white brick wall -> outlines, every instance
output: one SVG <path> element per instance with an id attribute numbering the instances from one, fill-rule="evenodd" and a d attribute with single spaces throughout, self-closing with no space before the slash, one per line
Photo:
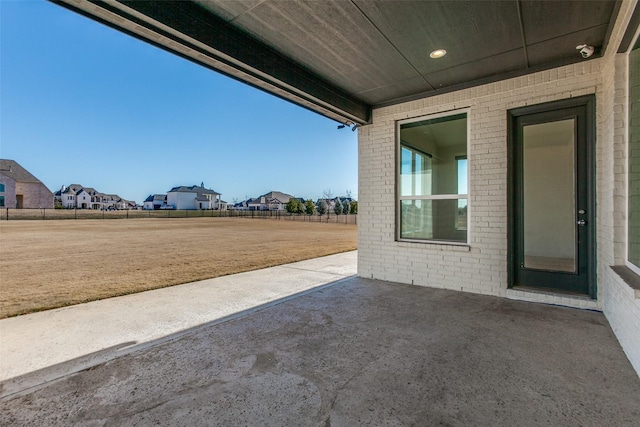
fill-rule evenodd
<path id="1" fill-rule="evenodd" d="M 635 370 L 640 376 L 640 299 L 636 293 L 614 272 L 608 267 L 605 272 L 604 282 L 607 284 L 604 287 L 604 312 L 617 338 Z"/>
<path id="2" fill-rule="evenodd" d="M 372 124 L 359 129 L 359 230 L 358 275 L 363 277 L 564 305 L 603 310 L 635 369 L 640 373 L 640 298 L 608 266 L 623 263 L 626 244 L 625 228 L 626 208 L 626 60 L 610 48 L 604 57 L 512 79 L 374 110 Z M 507 110 L 519 107 L 580 96 L 596 94 L 596 211 L 597 279 L 598 292 L 596 301 L 583 297 L 562 296 L 548 292 L 531 293 L 507 288 Z M 395 240 L 396 212 L 395 176 L 396 148 L 395 124 L 399 120 L 464 108 L 469 109 L 468 123 L 470 136 L 468 157 L 470 182 L 469 192 L 471 237 L 468 246 L 399 242 Z M 618 46 L 637 1 L 630 1 L 622 4 L 610 42 L 611 46 Z"/>
<path id="3" fill-rule="evenodd" d="M 607 97 L 607 124 L 611 130 L 611 148 L 606 154 L 610 167 L 607 173 L 602 178 L 603 184 L 608 189 L 606 203 L 610 228 L 604 230 L 601 244 L 607 245 L 607 249 L 603 251 L 601 264 L 599 268 L 600 280 L 604 295 L 604 313 L 621 345 L 638 374 L 640 375 L 640 291 L 634 291 L 615 273 L 608 266 L 612 264 L 621 265 L 625 264 L 627 238 L 626 229 L 626 195 L 628 167 L 627 147 L 628 109 L 627 87 L 628 83 L 627 63 L 628 58 L 626 54 L 611 55 L 612 59 L 607 62 L 604 85 Z M 611 40 L 620 39 L 631 16 L 635 2 L 630 2 L 623 5 L 619 13 L 618 21 L 626 24 L 616 26 Z"/>
<path id="4" fill-rule="evenodd" d="M 385 280 L 494 295 L 506 296 L 507 286 L 507 110 L 514 108 L 572 97 L 602 92 L 601 59 L 586 62 L 465 90 L 374 110 L 372 125 L 361 128 L 359 136 L 359 201 L 361 208 L 359 228 L 359 276 Z M 470 132 L 469 150 L 470 202 L 470 218 L 471 235 L 468 248 L 450 245 L 395 242 L 395 123 L 399 120 L 453 110 L 469 108 L 468 124 Z"/>

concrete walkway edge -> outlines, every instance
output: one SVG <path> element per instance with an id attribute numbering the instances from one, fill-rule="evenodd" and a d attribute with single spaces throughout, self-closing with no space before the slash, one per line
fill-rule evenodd
<path id="1" fill-rule="evenodd" d="M 82 304 L 0 320 L 0 398 L 29 392 L 73 373 L 81 371 L 129 353 L 176 339 L 210 325 L 225 322 L 301 296 L 339 282 L 357 273 L 357 251 L 353 251 L 274 267 L 211 279 Z"/>

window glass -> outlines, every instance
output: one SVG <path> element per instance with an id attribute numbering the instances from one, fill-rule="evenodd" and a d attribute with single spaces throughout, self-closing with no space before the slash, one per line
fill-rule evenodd
<path id="1" fill-rule="evenodd" d="M 0 207 L 5 207 L 5 196 L 0 196 Z"/>
<path id="2" fill-rule="evenodd" d="M 452 224 L 457 221 L 466 227 L 466 214 L 461 218 L 459 214 L 459 203 L 462 202 L 465 209 L 467 201 L 454 199 L 431 199 L 427 200 L 401 200 L 401 237 L 407 239 L 420 239 L 437 240 L 459 242 L 466 242 L 466 233 L 460 234 L 460 227 L 445 226 L 445 224 Z"/>
<path id="3" fill-rule="evenodd" d="M 629 56 L 629 130 L 628 149 L 629 163 L 628 174 L 628 261 L 637 272 L 640 271 L 640 38 L 639 38 Z"/>
<path id="4" fill-rule="evenodd" d="M 5 192 L 5 186 L 4 184 L 0 184 L 0 192 Z"/>
<path id="5" fill-rule="evenodd" d="M 435 240 L 467 243 L 467 211 L 468 205 L 467 172 L 467 118 L 465 113 L 452 116 L 432 119 L 425 118 L 400 124 L 399 135 L 400 140 L 399 145 L 399 239 Z"/>
<path id="6" fill-rule="evenodd" d="M 402 147 L 401 172 L 401 193 L 403 196 L 420 195 L 426 195 L 431 194 L 432 188 L 431 178 L 432 168 L 431 155 L 408 147 Z"/>
<path id="7" fill-rule="evenodd" d="M 466 195 L 468 191 L 467 190 L 467 157 L 457 157 L 458 185 L 458 195 Z M 456 213 L 456 228 L 459 230 L 467 230 L 467 199 L 458 199 L 458 209 Z"/>

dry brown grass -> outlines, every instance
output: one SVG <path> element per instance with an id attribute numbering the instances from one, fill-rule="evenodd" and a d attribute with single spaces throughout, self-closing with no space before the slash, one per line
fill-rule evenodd
<path id="1" fill-rule="evenodd" d="M 79 303 L 272 266 L 357 249 L 356 225 L 269 220 L 263 219 L 191 218 L 182 219 L 0 221 L 0 318 Z"/>

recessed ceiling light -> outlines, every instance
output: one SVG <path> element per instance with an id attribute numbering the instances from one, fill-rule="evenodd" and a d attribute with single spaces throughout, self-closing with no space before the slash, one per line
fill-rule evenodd
<path id="1" fill-rule="evenodd" d="M 435 49 L 437 50 L 432 51 L 429 56 L 434 59 L 442 58 L 442 57 L 446 55 L 446 50 L 442 49 Z"/>

